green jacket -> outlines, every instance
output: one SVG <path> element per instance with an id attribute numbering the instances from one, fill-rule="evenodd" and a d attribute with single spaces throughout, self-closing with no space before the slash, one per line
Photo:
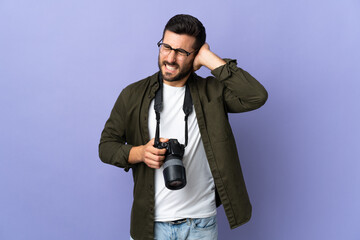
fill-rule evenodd
<path id="1" fill-rule="evenodd" d="M 236 66 L 236 60 L 226 60 L 226 64 L 211 71 L 215 77 L 201 78 L 194 73 L 188 80 L 189 85 L 200 132 L 209 164 L 216 187 L 217 207 L 222 203 L 231 228 L 235 228 L 250 220 L 252 209 L 246 188 L 239 160 L 235 140 L 228 119 L 227 113 L 234 113 L 250 111 L 260 107 L 267 101 L 267 93 L 263 86 L 248 73 Z M 134 184 L 133 196 L 134 198 L 131 215 L 131 235 L 135 240 L 146 239 L 153 239 L 154 220 L 154 170 L 142 163 L 131 165 L 127 161 L 131 147 L 145 144 L 149 141 L 148 120 L 148 114 L 150 103 L 159 87 L 158 78 L 158 73 L 128 86 L 120 94 L 105 125 L 99 145 L 99 156 L 103 162 L 123 168 L 127 171 L 132 167 Z"/>

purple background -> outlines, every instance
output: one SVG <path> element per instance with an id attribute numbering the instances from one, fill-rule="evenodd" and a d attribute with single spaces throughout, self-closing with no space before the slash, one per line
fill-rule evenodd
<path id="1" fill-rule="evenodd" d="M 360 83 L 360 4 L 358 0 L 274 1 L 157 1 L 73 0 L 54 1 L 2 0 L 0 4 L 0 151 L 0 240 L 47 239 L 61 240 L 66 239 L 128 239 L 133 184 L 131 174 L 113 166 L 104 164 L 99 160 L 97 150 L 100 133 L 118 95 L 125 86 L 157 71 L 157 44 L 167 19 L 178 13 L 189 13 L 199 18 L 207 29 L 208 41 L 213 51 L 222 57 L 237 58 L 239 66 L 250 72 L 268 89 L 269 99 L 265 106 L 258 111 L 230 116 L 248 189 L 253 205 L 253 216 L 250 222 L 234 230 L 230 229 L 221 206 L 218 212 L 220 239 L 277 240 L 360 239 L 359 221 L 360 211 L 360 155 L 359 136 L 360 108 L 358 103 Z M 198 74 L 205 76 L 210 72 L 203 68 Z"/>

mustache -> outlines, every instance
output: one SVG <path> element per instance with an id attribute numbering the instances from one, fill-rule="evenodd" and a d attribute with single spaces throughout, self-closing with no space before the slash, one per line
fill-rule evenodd
<path id="1" fill-rule="evenodd" d="M 170 63 L 166 61 L 163 61 L 163 65 L 166 65 L 164 64 L 171 66 L 179 67 L 180 66 L 176 63 Z"/>

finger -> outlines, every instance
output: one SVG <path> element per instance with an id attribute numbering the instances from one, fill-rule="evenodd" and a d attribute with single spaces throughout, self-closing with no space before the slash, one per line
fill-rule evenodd
<path id="1" fill-rule="evenodd" d="M 170 140 L 167 138 L 160 138 L 160 142 L 168 142 Z"/>
<path id="2" fill-rule="evenodd" d="M 165 156 L 163 155 L 159 155 L 151 153 L 152 152 L 148 152 L 146 153 L 145 154 L 145 159 L 147 159 L 153 161 L 159 162 L 164 160 L 165 158 Z"/>
<path id="3" fill-rule="evenodd" d="M 148 146 L 150 147 L 146 148 L 146 151 L 151 153 L 155 155 L 164 155 L 166 151 L 166 149 L 159 149 L 152 146 Z"/>
<path id="4" fill-rule="evenodd" d="M 158 169 L 161 167 L 161 166 L 157 164 L 147 163 L 147 166 L 151 168 Z"/>
<path id="5" fill-rule="evenodd" d="M 161 167 L 163 163 L 163 161 L 155 161 L 151 159 L 147 159 L 145 162 L 147 165 L 148 166 L 152 168 L 157 168 L 157 169 Z"/>

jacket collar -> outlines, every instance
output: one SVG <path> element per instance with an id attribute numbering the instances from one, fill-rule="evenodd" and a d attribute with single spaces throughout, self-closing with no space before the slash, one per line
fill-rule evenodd
<path id="1" fill-rule="evenodd" d="M 159 71 L 157 72 L 153 75 L 149 77 L 150 79 L 149 78 L 150 84 L 149 82 L 150 89 L 149 94 L 149 98 L 151 98 L 151 99 L 155 97 L 156 91 L 160 88 L 158 79 L 160 71 L 159 73 Z"/>

